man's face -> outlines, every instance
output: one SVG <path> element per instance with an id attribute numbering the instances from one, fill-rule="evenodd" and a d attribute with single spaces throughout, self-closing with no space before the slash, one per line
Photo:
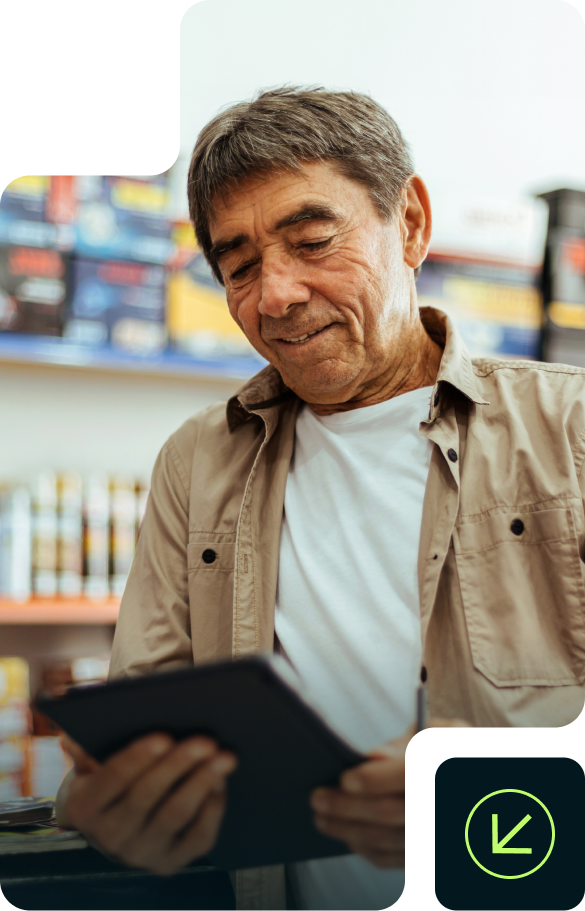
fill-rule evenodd
<path id="1" fill-rule="evenodd" d="M 308 403 L 325 404 L 364 399 L 402 356 L 401 344 L 416 305 L 409 240 L 412 233 L 407 214 L 410 189 L 405 191 L 402 210 L 391 223 L 379 216 L 364 186 L 339 174 L 331 163 L 307 163 L 299 173 L 276 173 L 246 180 L 241 186 L 217 198 L 210 230 L 213 249 L 224 280 L 230 313 L 256 350 L 276 367 L 286 384 Z"/>

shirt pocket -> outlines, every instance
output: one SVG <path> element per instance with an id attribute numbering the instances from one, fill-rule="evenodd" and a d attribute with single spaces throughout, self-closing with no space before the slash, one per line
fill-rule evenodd
<path id="1" fill-rule="evenodd" d="M 453 539 L 462 598 L 474 667 L 498 687 L 526 685 L 575 685 L 585 680 L 585 591 L 574 519 L 571 508 L 524 509 L 508 511 L 456 526 Z"/>

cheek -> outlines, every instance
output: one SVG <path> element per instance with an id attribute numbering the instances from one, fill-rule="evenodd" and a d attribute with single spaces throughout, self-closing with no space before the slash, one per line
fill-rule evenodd
<path id="1" fill-rule="evenodd" d="M 228 293 L 228 306 L 231 316 L 248 337 L 259 334 L 260 316 L 258 308 L 258 304 L 252 292 L 244 292 L 240 291 L 239 293 Z"/>

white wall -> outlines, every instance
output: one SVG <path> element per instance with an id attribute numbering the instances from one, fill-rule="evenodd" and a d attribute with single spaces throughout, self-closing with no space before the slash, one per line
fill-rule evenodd
<path id="1" fill-rule="evenodd" d="M 241 385 L 241 381 L 211 381 L 98 372 L 61 367 L 40 367 L 0 364 L 0 480 L 26 479 L 41 468 L 74 469 L 84 472 L 96 470 L 134 474 L 148 480 L 156 455 L 169 435 L 194 413 L 221 399 L 226 399 Z"/>
<path id="2" fill-rule="evenodd" d="M 184 186 L 187 157 L 202 126 L 223 106 L 248 98 L 260 88 L 285 83 L 313 84 L 369 92 L 392 113 L 413 148 L 416 164 L 435 198 L 453 193 L 512 200 L 562 184 L 585 188 L 585 22 L 574 6 L 559 0 L 365 0 L 353 3 L 330 0 L 208 0 L 192 7 L 183 18 L 181 34 L 181 157 L 177 165 Z"/>

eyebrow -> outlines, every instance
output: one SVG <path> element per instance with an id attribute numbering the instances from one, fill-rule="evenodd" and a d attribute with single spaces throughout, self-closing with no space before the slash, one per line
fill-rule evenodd
<path id="1" fill-rule="evenodd" d="M 340 217 L 339 213 L 328 205 L 317 203 L 306 203 L 294 212 L 284 217 L 277 222 L 273 230 L 277 231 L 294 226 L 305 221 L 339 221 Z M 229 239 L 219 239 L 211 246 L 210 257 L 216 262 L 229 253 L 250 242 L 250 237 L 244 233 Z"/>

